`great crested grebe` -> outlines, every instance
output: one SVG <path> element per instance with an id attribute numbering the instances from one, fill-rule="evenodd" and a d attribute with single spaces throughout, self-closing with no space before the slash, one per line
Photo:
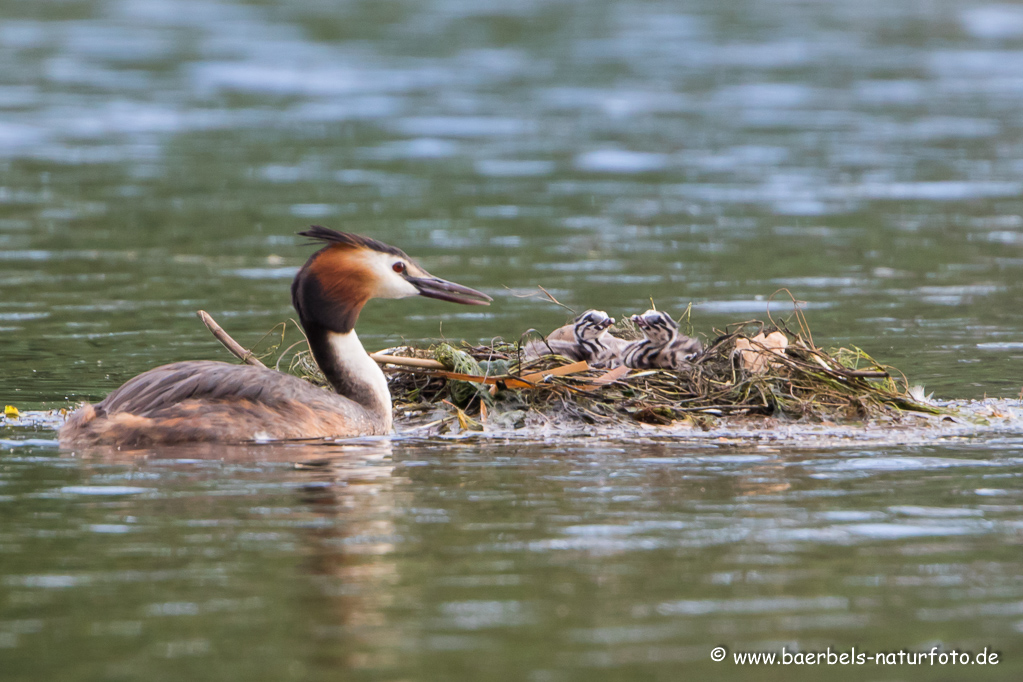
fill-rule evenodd
<path id="1" fill-rule="evenodd" d="M 384 374 L 360 343 L 354 328 L 363 305 L 371 298 L 401 298 L 418 295 L 468 305 L 488 305 L 492 298 L 476 290 L 431 276 L 399 249 L 369 238 L 316 226 L 299 234 L 328 244 L 310 257 L 292 283 L 292 300 L 315 359 L 335 392 L 318 388 L 300 378 L 266 368 L 209 361 L 185 361 L 162 366 L 134 377 L 96 405 L 86 405 L 71 415 L 59 434 L 63 446 L 98 444 L 125 447 L 191 442 L 228 442 L 378 435 L 390 433 L 392 425 L 391 398 Z"/>
<path id="2" fill-rule="evenodd" d="M 573 322 L 552 332 L 544 341 L 536 340 L 529 342 L 524 349 L 524 357 L 528 360 L 552 353 L 574 360 L 584 360 L 594 367 L 613 367 L 619 364 L 619 352 L 626 342 L 609 334 L 608 330 L 616 321 L 605 312 L 591 309 L 576 317 Z"/>
<path id="3" fill-rule="evenodd" d="M 645 338 L 631 343 L 625 348 L 622 354 L 623 363 L 630 368 L 643 369 L 684 369 L 687 365 L 687 361 L 703 350 L 700 341 L 680 334 L 678 325 L 672 317 L 666 313 L 653 310 L 649 310 L 642 315 L 633 315 L 631 319 L 644 333 Z"/>

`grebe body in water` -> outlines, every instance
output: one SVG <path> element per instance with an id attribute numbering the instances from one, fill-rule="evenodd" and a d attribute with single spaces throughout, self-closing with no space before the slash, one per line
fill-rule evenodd
<path id="1" fill-rule="evenodd" d="M 64 446 L 105 445 L 127 448 L 190 442 L 230 442 L 381 435 L 392 431 L 391 397 L 383 372 L 365 350 L 353 329 L 363 306 L 370 298 L 401 298 L 418 295 L 462 304 L 487 305 L 492 299 L 481 292 L 431 276 L 401 250 L 369 238 L 316 226 L 299 234 L 328 243 L 307 260 L 292 284 L 292 301 L 309 342 L 311 352 L 334 391 L 323 390 L 295 376 L 260 367 L 209 361 L 179 362 L 159 367 L 134 377 L 96 405 L 85 405 L 70 416 L 59 435 Z"/>

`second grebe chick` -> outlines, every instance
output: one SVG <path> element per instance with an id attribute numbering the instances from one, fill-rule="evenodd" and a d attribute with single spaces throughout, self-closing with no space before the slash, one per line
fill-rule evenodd
<path id="1" fill-rule="evenodd" d="M 153 369 L 133 378 L 96 405 L 85 405 L 70 416 L 58 435 L 63 446 L 102 445 L 129 448 L 188 442 L 228 442 L 383 435 L 392 431 L 391 397 L 383 372 L 364 349 L 354 329 L 361 309 L 370 298 L 401 298 L 418 295 L 461 304 L 487 305 L 492 299 L 484 293 L 431 276 L 401 250 L 370 238 L 316 226 L 299 234 L 326 244 L 301 267 L 292 285 L 292 300 L 315 360 L 334 391 L 318 388 L 298 377 L 261 367 L 208 361 L 179 362 Z"/>
<path id="2" fill-rule="evenodd" d="M 698 340 L 680 334 L 677 322 L 669 314 L 659 311 L 649 310 L 642 315 L 632 315 L 631 320 L 644 332 L 645 338 L 630 343 L 624 350 L 622 354 L 623 363 L 629 367 L 639 369 L 682 369 L 688 366 L 688 361 L 702 350 L 702 345 Z"/>

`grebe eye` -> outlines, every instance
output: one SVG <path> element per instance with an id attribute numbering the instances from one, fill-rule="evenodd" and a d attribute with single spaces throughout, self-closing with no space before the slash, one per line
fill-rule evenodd
<path id="1" fill-rule="evenodd" d="M 398 262 L 394 263 L 392 267 L 393 271 L 399 274 L 403 274 L 406 270 L 406 265 L 402 262 Z"/>

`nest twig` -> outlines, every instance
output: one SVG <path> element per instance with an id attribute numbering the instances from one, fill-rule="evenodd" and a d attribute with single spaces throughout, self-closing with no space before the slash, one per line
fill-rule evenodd
<path id="1" fill-rule="evenodd" d="M 518 346 L 498 339 L 478 346 L 464 342 L 458 347 L 443 343 L 425 348 L 403 346 L 370 354 L 387 372 L 398 424 L 411 415 L 443 416 L 429 425 L 458 422 L 464 428 L 483 428 L 481 423 L 513 415 L 515 425 L 534 420 L 612 424 L 634 422 L 665 424 L 680 421 L 700 423 L 712 417 L 736 415 L 768 415 L 790 419 L 853 420 L 901 416 L 904 412 L 937 413 L 941 410 L 913 399 L 904 375 L 878 362 L 860 348 L 825 350 L 815 347 L 805 318 L 798 314 L 798 332 L 771 321 L 785 336 L 789 345 L 753 370 L 736 349 L 736 341 L 764 331 L 767 325 L 755 319 L 727 326 L 685 370 L 600 370 L 552 354 L 525 362 Z M 327 383 L 303 341 L 282 352 L 276 365 L 323 387 Z M 636 334 L 627 321 L 614 331 L 623 338 Z M 243 349 L 237 357 L 253 357 Z"/>

